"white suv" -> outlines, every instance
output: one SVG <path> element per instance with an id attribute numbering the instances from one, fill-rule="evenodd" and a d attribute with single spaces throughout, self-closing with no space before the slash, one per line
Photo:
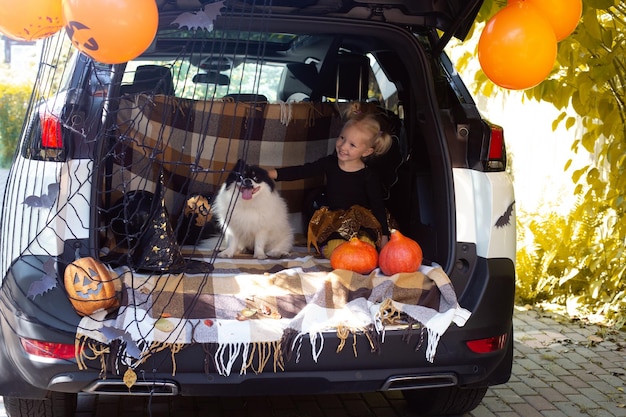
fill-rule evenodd
<path id="1" fill-rule="evenodd" d="M 448 39 L 467 35 L 482 0 L 309 1 L 226 1 L 211 31 L 174 23 L 184 13 L 197 12 L 188 1 L 161 2 L 158 32 L 152 45 L 139 57 L 123 64 L 105 65 L 73 50 L 64 34 L 46 40 L 39 74 L 5 193 L 1 228 L 0 389 L 9 416 L 73 416 L 77 393 L 152 395 L 257 395 L 401 390 L 417 415 L 462 414 L 478 406 L 488 387 L 509 380 L 513 355 L 513 313 L 515 282 L 515 217 L 513 185 L 507 173 L 503 129 L 482 119 L 473 100 L 443 49 Z M 302 164 L 328 154 L 343 122 L 342 109 L 356 101 L 385 114 L 395 137 L 392 152 L 371 163 L 384 182 L 387 208 L 401 232 L 421 244 L 425 260 L 419 276 L 346 275 L 306 249 L 306 241 L 296 239 L 293 256 L 282 259 L 220 259 L 214 256 L 222 238 L 209 209 L 214 195 L 238 159 L 263 166 Z M 277 184 L 299 238 L 321 182 L 304 180 Z M 154 246 L 151 240 L 160 226 L 162 243 Z M 394 291 L 373 296 L 382 284 Z M 345 308 L 327 305 L 341 298 Z M 321 320 L 319 310 L 333 313 Z M 81 311 L 79 304 L 96 307 Z"/>

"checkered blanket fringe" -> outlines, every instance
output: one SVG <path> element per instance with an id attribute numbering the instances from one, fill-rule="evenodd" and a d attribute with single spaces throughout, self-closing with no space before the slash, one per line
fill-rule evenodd
<path id="1" fill-rule="evenodd" d="M 302 344 L 308 335 L 313 359 L 317 362 L 331 335 L 337 342 L 336 352 L 340 352 L 352 340 L 353 355 L 357 356 L 356 337 L 366 337 L 371 351 L 379 351 L 383 343 L 386 326 L 399 323 L 418 323 L 427 334 L 426 359 L 433 363 L 439 339 L 452 323 L 463 326 L 471 313 L 458 305 L 455 293 L 447 276 L 440 267 L 423 267 L 417 272 L 384 276 L 377 269 L 367 276 L 344 270 L 332 270 L 327 262 L 308 255 L 292 259 L 259 261 L 254 259 L 217 260 L 215 272 L 205 275 L 143 275 L 125 270 L 117 270 L 123 283 L 122 305 L 114 319 L 103 310 L 82 319 L 77 329 L 77 359 L 79 367 L 85 369 L 87 360 L 99 362 L 104 376 L 111 356 L 130 368 L 136 368 L 157 352 L 167 350 L 171 352 L 173 374 L 176 372 L 176 353 L 192 344 L 204 345 L 208 359 L 220 375 L 229 376 L 237 363 L 241 363 L 238 373 L 284 370 L 285 361 L 299 361 Z"/>

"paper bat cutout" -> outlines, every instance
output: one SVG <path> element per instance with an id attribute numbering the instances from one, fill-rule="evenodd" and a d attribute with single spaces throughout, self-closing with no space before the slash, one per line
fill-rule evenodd
<path id="1" fill-rule="evenodd" d="M 507 208 L 503 215 L 500 216 L 496 222 L 495 225 L 497 228 L 501 228 L 510 225 L 512 212 L 513 212 L 513 209 L 515 202 L 514 200 Z"/>
<path id="2" fill-rule="evenodd" d="M 100 330 L 102 334 L 106 337 L 109 343 L 116 339 L 120 340 L 126 344 L 126 353 L 127 355 L 137 359 L 141 358 L 141 351 L 129 333 L 123 330 L 112 327 L 107 326 L 103 326 Z"/>
<path id="3" fill-rule="evenodd" d="M 23 203 L 24 204 L 30 207 L 34 207 L 51 208 L 58 196 L 60 187 L 60 183 L 53 183 L 48 185 L 48 193 L 40 196 L 33 195 L 26 197 Z"/>
<path id="4" fill-rule="evenodd" d="M 220 15 L 220 11 L 225 1 L 220 1 L 214 3 L 208 4 L 198 11 L 192 12 L 186 12 L 177 17 L 172 23 L 172 25 L 176 24 L 180 28 L 186 27 L 191 30 L 195 30 L 197 29 L 211 31 L 213 30 L 213 21 Z"/>
<path id="5" fill-rule="evenodd" d="M 57 275 L 55 267 L 55 258 L 49 257 L 47 261 L 43 264 L 44 274 L 41 279 L 33 282 L 30 285 L 27 293 L 27 297 L 34 300 L 36 296 L 45 294 L 57 286 Z"/>

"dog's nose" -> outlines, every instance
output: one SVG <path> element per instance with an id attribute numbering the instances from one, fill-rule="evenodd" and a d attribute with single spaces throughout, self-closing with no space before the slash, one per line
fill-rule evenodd
<path id="1" fill-rule="evenodd" d="M 254 185 L 251 179 L 249 178 L 244 178 L 242 182 L 242 186 L 246 188 L 252 188 Z"/>

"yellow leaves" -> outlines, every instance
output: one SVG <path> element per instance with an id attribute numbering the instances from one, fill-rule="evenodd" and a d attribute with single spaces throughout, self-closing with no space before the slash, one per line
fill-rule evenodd
<path id="1" fill-rule="evenodd" d="M 23 120 L 25 115 L 32 87 L 23 85 L 4 84 L 0 83 L 0 165 L 7 165 L 14 153 L 18 143 Z"/>
<path id="2" fill-rule="evenodd" d="M 555 215 L 549 204 L 539 205 L 534 212 L 518 216 L 518 236 L 524 236 L 523 246 L 518 249 L 516 268 L 518 297 L 526 302 L 535 302 L 542 299 L 561 304 L 573 300 L 592 311 L 606 310 L 619 328 L 626 324 L 626 252 L 624 243 L 626 239 L 626 132 L 624 126 L 626 118 L 626 42 L 625 9 L 621 0 L 584 0 L 584 14 L 575 32 L 560 42 L 556 68 L 550 77 L 538 86 L 525 92 L 526 97 L 550 103 L 560 111 L 551 126 L 553 131 L 564 128 L 571 137 L 571 158 L 565 163 L 564 170 L 570 173 L 578 201 L 565 215 Z M 490 96 L 495 90 L 480 70 L 475 79 L 474 93 Z M 485 0 L 478 21 L 484 21 L 493 15 L 502 4 L 495 0 Z M 586 156 L 589 162 L 582 166 L 576 163 Z M 460 73 L 465 72 L 463 66 L 456 66 Z M 550 194 L 545 198 L 554 203 Z M 461 59 L 460 64 L 470 65 Z M 513 167 L 517 163 L 513 155 Z"/>
<path id="3" fill-rule="evenodd" d="M 567 115 L 567 113 L 563 111 L 559 115 L 552 123 L 552 131 L 556 131 L 559 125 Z"/>
<path id="4" fill-rule="evenodd" d="M 568 116 L 567 112 L 563 111 L 559 115 L 552 123 L 552 131 L 556 131 L 559 125 L 565 120 L 565 127 L 568 131 L 570 129 L 576 124 L 577 118 L 572 116 L 566 117 Z"/>

